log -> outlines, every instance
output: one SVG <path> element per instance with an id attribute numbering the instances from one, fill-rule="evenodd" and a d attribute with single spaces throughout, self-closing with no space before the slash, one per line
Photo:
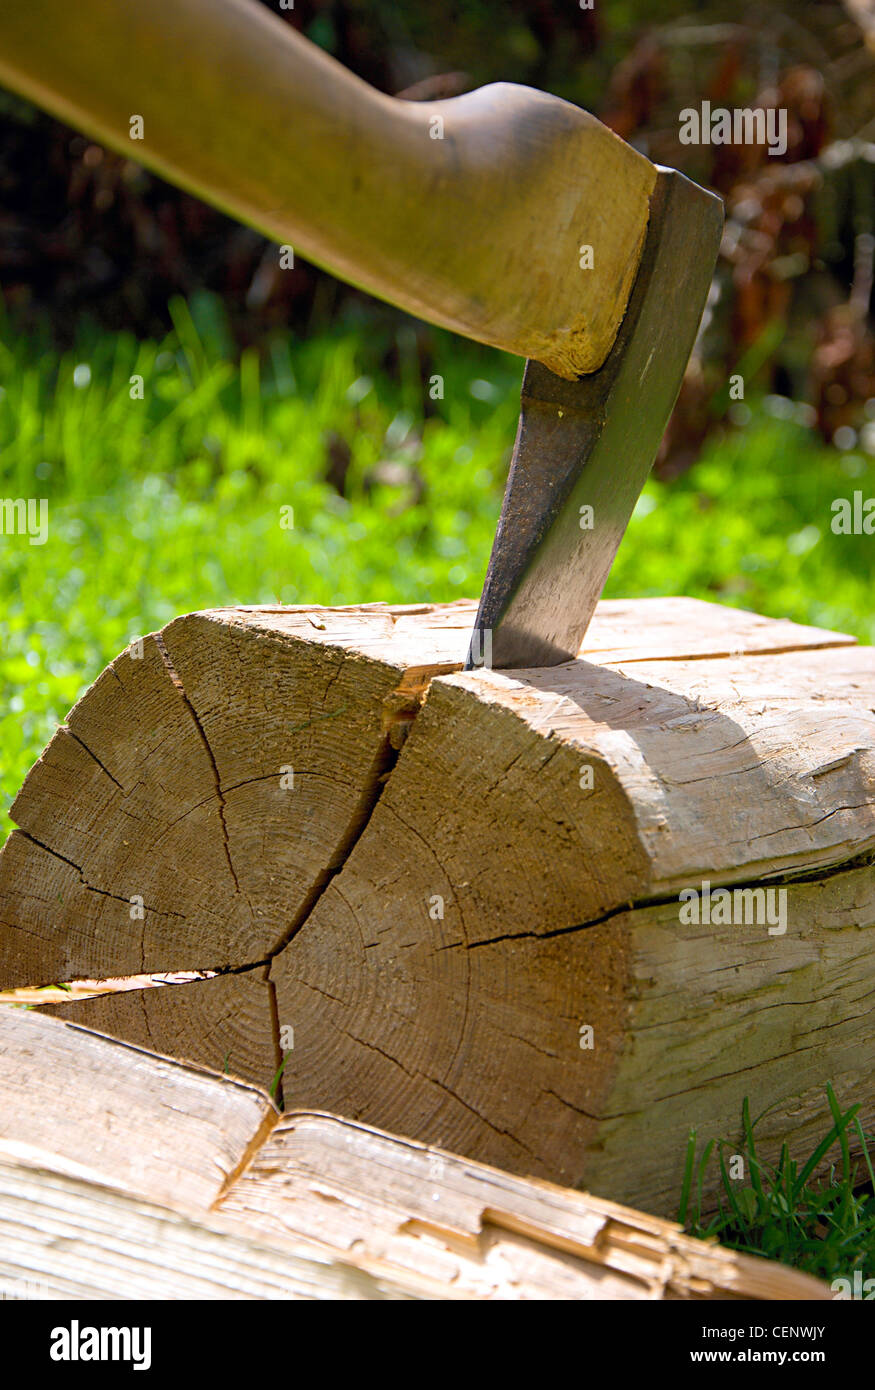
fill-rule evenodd
<path id="1" fill-rule="evenodd" d="M 875 659 L 849 637 L 684 599 L 601 603 L 578 661 L 545 670 L 460 673 L 474 605 L 329 609 L 238 608 L 184 616 L 116 659 L 80 701 L 30 774 L 11 811 L 17 826 L 0 855 L 0 987 L 167 971 L 218 971 L 216 978 L 69 1003 L 54 1011 L 112 1035 L 270 1086 L 284 1058 L 279 1094 L 287 1106 L 334 1112 L 504 1168 L 673 1214 L 689 1128 L 740 1146 L 741 1100 L 764 1111 L 763 1156 L 774 1157 L 784 1137 L 795 1153 L 823 1130 L 825 1081 L 875 1121 L 870 991 L 875 921 Z M 705 886 L 782 891 L 785 930 L 755 915 L 766 898 L 737 899 L 749 921 L 685 923 L 679 895 Z"/>
<path id="2" fill-rule="evenodd" d="M 159 1057 L 60 1021 L 8 1007 L 0 1011 L 0 1297 L 151 1299 L 183 1298 L 700 1299 L 829 1299 L 828 1286 L 795 1270 L 685 1237 L 677 1226 L 603 1200 L 515 1176 L 334 1116 L 303 1112 L 280 1115 L 266 1095 L 253 1086 Z"/>

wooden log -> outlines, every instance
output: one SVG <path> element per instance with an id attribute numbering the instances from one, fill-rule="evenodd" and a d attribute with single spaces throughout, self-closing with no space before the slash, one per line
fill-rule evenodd
<path id="1" fill-rule="evenodd" d="M 308 1113 L 280 1114 L 258 1090 L 22 1010 L 0 1010 L 0 1296 L 133 1299 L 174 1298 L 665 1298 L 829 1299 L 827 1286 L 794 1270 L 688 1238 L 673 1224 L 589 1196 L 521 1178 L 337 1117 Z"/>
<path id="2" fill-rule="evenodd" d="M 0 988 L 154 970 L 223 970 L 216 980 L 62 1005 L 62 1015 L 173 1054 L 269 1085 L 283 1055 L 282 1094 L 288 1106 L 331 1110 L 507 1168 L 673 1213 L 689 1126 L 740 1144 L 740 1101 L 771 1111 L 764 1156 L 785 1136 L 806 1143 L 816 1128 L 827 1079 L 875 1120 L 867 982 L 875 938 L 875 660 L 850 638 L 677 598 L 601 604 L 579 661 L 543 671 L 459 673 L 473 608 L 242 609 L 187 616 L 147 641 L 141 663 L 123 653 L 83 698 L 31 773 L 11 811 L 19 827 L 0 854 Z M 687 924 L 678 895 L 711 886 L 781 890 L 784 929 L 764 918 L 765 896 L 738 900 L 742 921 Z"/>
<path id="3" fill-rule="evenodd" d="M 206 1070 L 155 1056 L 151 1052 L 110 1040 L 80 1026 L 42 1017 L 32 1011 L 9 1008 L 0 1010 L 0 1132 L 7 1154 L 104 1186 L 117 1186 L 149 1196 L 155 1202 L 200 1212 L 210 1208 L 276 1122 L 277 1112 L 267 1096 L 255 1087 L 227 1077 L 223 1086 Z"/>
<path id="4" fill-rule="evenodd" d="M 252 1079 L 269 1088 L 283 1066 L 276 1020 L 276 995 L 266 965 L 255 969 L 198 980 L 182 1000 L 175 986 L 138 988 L 120 993 L 112 992 L 44 1007 L 50 1012 L 97 1031 L 111 1034 L 142 1048 L 187 1059 L 228 1075 Z"/>

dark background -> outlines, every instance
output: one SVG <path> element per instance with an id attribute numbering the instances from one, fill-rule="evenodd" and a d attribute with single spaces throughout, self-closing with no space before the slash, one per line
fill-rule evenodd
<path id="1" fill-rule="evenodd" d="M 875 204 L 875 5 L 866 0 L 831 3 L 685 6 L 672 0 L 597 0 L 594 10 L 582 10 L 576 0 L 428 0 L 296 0 L 292 12 L 267 2 L 282 18 L 378 88 L 416 100 L 450 96 L 491 81 L 510 80 L 544 88 L 586 107 L 655 160 L 680 168 L 725 196 L 728 220 L 718 279 L 720 297 L 701 360 L 693 363 L 658 466 L 664 477 L 689 466 L 708 432 L 729 410 L 727 378 L 736 369 L 761 389 L 810 402 L 824 440 L 841 428 L 860 429 L 865 402 L 875 396 L 875 353 L 870 322 Z M 161 336 L 169 327 L 167 300 L 205 288 L 222 296 L 238 346 L 260 343 L 281 324 L 312 334 L 351 315 L 385 321 L 387 310 L 308 266 L 280 272 L 275 254 L 261 237 L 4 92 L 0 92 L 0 282 L 7 307 L 22 331 L 49 318 L 58 347 L 67 347 L 83 317 L 142 336 Z M 705 99 L 726 106 L 776 105 L 788 108 L 789 148 L 779 159 L 753 146 L 682 146 L 678 139 L 678 111 Z M 391 335 L 380 369 L 394 371 Z M 429 344 L 426 332 L 419 349 L 427 370 Z"/>

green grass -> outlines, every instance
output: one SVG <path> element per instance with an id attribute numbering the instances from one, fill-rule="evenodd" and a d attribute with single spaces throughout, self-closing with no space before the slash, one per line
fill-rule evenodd
<path id="1" fill-rule="evenodd" d="M 678 1217 L 690 1234 L 704 1239 L 716 1238 L 728 1247 L 780 1260 L 828 1281 L 841 1277 L 851 1280 L 858 1270 L 864 1281 L 875 1274 L 875 1171 L 858 1115 L 859 1104 L 842 1111 L 831 1085 L 825 1090 L 833 1124 L 801 1166 L 791 1156 L 785 1142 L 776 1165 L 765 1164 L 757 1154 L 755 1129 L 765 1116 L 751 1122 L 749 1101 L 744 1102 L 742 1119 L 744 1142 L 741 1147 L 729 1141 L 710 1141 L 698 1156 L 696 1131 L 690 1131 Z M 709 1165 L 718 1165 L 722 1187 L 718 1214 L 703 1213 L 702 1183 Z M 834 1149 L 838 1151 L 839 1165 L 831 1164 L 826 1177 L 812 1178 L 812 1174 Z M 863 1156 L 857 1163 L 852 1160 L 849 1140 L 852 1133 Z M 733 1162 L 743 1159 L 743 1175 L 733 1175 Z"/>
<path id="2" fill-rule="evenodd" d="M 289 336 L 235 358 L 218 301 L 205 296 L 172 306 L 175 330 L 164 342 L 139 342 L 84 326 L 74 351 L 59 357 L 43 339 L 20 337 L 0 319 L 0 497 L 45 497 L 49 503 L 49 541 L 34 547 L 22 536 L 0 536 L 0 840 L 10 828 L 8 806 L 26 771 L 83 690 L 130 638 L 153 630 L 179 613 L 218 604 L 445 600 L 478 593 L 488 557 L 518 410 L 519 361 L 435 331 L 432 362 L 422 363 L 412 330 L 380 320 L 302 342 Z M 749 426 L 715 438 L 694 470 L 671 486 L 651 483 L 639 503 L 608 583 L 608 596 L 692 594 L 874 638 L 870 573 L 875 538 L 834 536 L 829 503 L 858 489 L 875 496 L 872 460 L 826 448 L 808 430 L 753 401 Z M 330 431 L 349 442 L 351 460 L 345 499 L 326 480 L 326 439 Z M 391 486 L 371 476 L 377 462 L 397 464 L 400 476 Z M 444 399 L 430 401 L 427 381 L 436 372 L 444 378 Z M 381 353 L 392 347 L 396 365 L 391 375 L 380 370 Z M 294 530 L 280 527 L 281 507 L 294 507 Z M 144 399 L 131 399 L 130 377 L 143 377 Z"/>
<path id="3" fill-rule="evenodd" d="M 478 592 L 487 562 L 518 412 L 519 361 L 438 332 L 432 334 L 432 361 L 422 362 L 412 330 L 382 321 L 301 342 L 289 336 L 235 358 L 219 303 L 206 297 L 171 306 L 175 330 L 161 344 L 101 333 L 85 323 L 74 351 L 59 357 L 45 339 L 20 337 L 0 318 L 0 496 L 49 499 L 48 543 L 33 547 L 24 536 L 0 536 L 0 842 L 11 827 L 8 807 L 24 775 L 72 704 L 110 659 L 130 641 L 183 612 L 219 604 L 446 600 Z M 875 467 L 866 454 L 828 449 L 779 402 L 758 400 L 744 428 L 716 434 L 695 469 L 671 485 L 648 483 L 607 583 L 608 596 L 689 594 L 849 632 L 870 643 L 875 635 L 870 579 L 875 537 L 833 535 L 830 503 L 858 489 L 875 496 Z M 725 1201 L 717 1217 L 704 1216 L 695 1195 L 707 1162 L 723 1162 L 723 1147 L 710 1144 L 700 1158 L 692 1136 L 681 1216 L 692 1232 L 791 1262 L 827 1278 L 875 1264 L 875 1198 L 856 1195 L 845 1136 L 852 1125 L 862 1139 L 855 1108 L 842 1115 L 830 1091 L 834 1124 L 819 1150 L 838 1145 L 842 1162 L 827 1182 L 810 1182 L 811 1162 L 797 1169 L 785 1151 L 774 1171 L 758 1161 L 750 1115 L 745 1109 L 747 1186 L 725 1177 Z M 345 498 L 326 480 L 326 437 L 346 439 L 351 452 Z M 443 377 L 444 398 L 431 402 L 427 382 L 436 372 Z M 376 464 L 397 465 L 392 486 L 373 477 Z M 130 377 L 143 377 L 144 399 L 131 399 Z M 281 508 L 294 508 L 294 529 L 280 526 Z M 379 367 L 388 348 L 396 365 L 390 374 Z"/>

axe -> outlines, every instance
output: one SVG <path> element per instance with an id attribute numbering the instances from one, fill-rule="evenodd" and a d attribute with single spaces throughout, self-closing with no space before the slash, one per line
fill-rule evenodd
<path id="1" fill-rule="evenodd" d="M 467 662 L 505 668 L 551 665 L 575 658 L 676 399 L 705 305 L 721 234 L 722 202 L 675 171 L 656 167 L 582 109 L 530 88 L 498 83 L 450 100 L 414 104 L 380 94 L 251 0 L 29 0 L 0 14 L 0 82 L 280 243 L 288 243 L 331 272 L 429 321 L 527 358 L 515 449 Z"/>

